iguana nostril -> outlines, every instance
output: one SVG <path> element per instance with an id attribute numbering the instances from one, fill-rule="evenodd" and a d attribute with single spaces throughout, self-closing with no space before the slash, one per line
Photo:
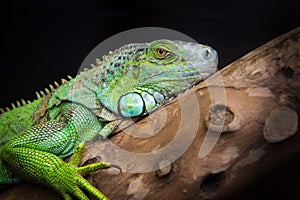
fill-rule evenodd
<path id="1" fill-rule="evenodd" d="M 211 55 L 211 53 L 207 48 L 204 52 L 204 57 L 205 59 L 209 59 Z"/>

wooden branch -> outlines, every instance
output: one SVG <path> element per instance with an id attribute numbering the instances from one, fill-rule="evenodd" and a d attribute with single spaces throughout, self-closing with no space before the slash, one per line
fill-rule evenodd
<path id="1" fill-rule="evenodd" d="M 291 157 L 300 154 L 300 139 L 298 125 L 300 94 L 300 27 L 275 39 L 255 50 L 229 65 L 218 73 L 170 103 L 134 125 L 112 137 L 109 141 L 102 143 L 97 141 L 88 145 L 88 152 L 84 160 L 99 156 L 103 159 L 119 165 L 124 169 L 122 173 L 115 169 L 104 170 L 88 176 L 88 180 L 105 194 L 112 199 L 213 199 L 226 197 L 256 180 L 273 167 Z M 57 194 L 41 186 L 37 186 L 26 183 L 13 188 L 0 195 L 0 199 L 55 199 L 59 198 Z M 222 130 L 220 137 L 218 131 Z"/>

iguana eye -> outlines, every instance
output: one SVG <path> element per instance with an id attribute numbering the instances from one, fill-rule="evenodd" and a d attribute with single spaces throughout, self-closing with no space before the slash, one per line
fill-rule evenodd
<path id="1" fill-rule="evenodd" d="M 167 54 L 168 53 L 167 50 L 161 48 L 157 48 L 156 51 L 157 56 L 160 58 L 164 58 Z"/>

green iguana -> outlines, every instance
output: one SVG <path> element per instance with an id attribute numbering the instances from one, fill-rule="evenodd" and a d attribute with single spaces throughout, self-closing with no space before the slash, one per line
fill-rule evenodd
<path id="1" fill-rule="evenodd" d="M 3 110 L 0 119 L 0 187 L 11 185 L 24 181 L 45 185 L 55 190 L 65 199 L 71 199 L 75 197 L 79 199 L 89 199 L 83 191 L 99 199 L 108 199 L 100 191 L 92 186 L 83 176 L 97 170 L 110 167 L 110 162 L 100 162 L 79 167 L 85 145 L 81 142 L 92 140 L 97 137 L 106 138 L 117 129 L 122 129 L 131 124 L 130 117 L 141 117 L 163 105 L 171 99 L 209 76 L 216 71 L 218 59 L 216 51 L 207 46 L 188 42 L 164 40 L 158 40 L 148 43 L 139 43 L 126 45 L 110 53 L 101 60 L 97 59 L 93 67 L 82 72 L 74 78 L 63 80 L 61 86 L 55 82 L 56 88 L 51 85 L 49 89 L 45 89 L 46 93 L 37 93 L 38 98 L 32 102 L 17 102 L 18 106 L 12 105 L 12 109 Z M 71 161 L 67 163 L 62 161 L 74 153 Z"/>

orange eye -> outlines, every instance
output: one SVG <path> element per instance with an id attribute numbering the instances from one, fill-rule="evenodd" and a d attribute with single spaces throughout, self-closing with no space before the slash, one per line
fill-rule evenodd
<path id="1" fill-rule="evenodd" d="M 162 58 L 166 56 L 167 55 L 167 51 L 166 50 L 161 48 L 157 48 L 156 50 L 157 54 L 158 57 Z"/>

